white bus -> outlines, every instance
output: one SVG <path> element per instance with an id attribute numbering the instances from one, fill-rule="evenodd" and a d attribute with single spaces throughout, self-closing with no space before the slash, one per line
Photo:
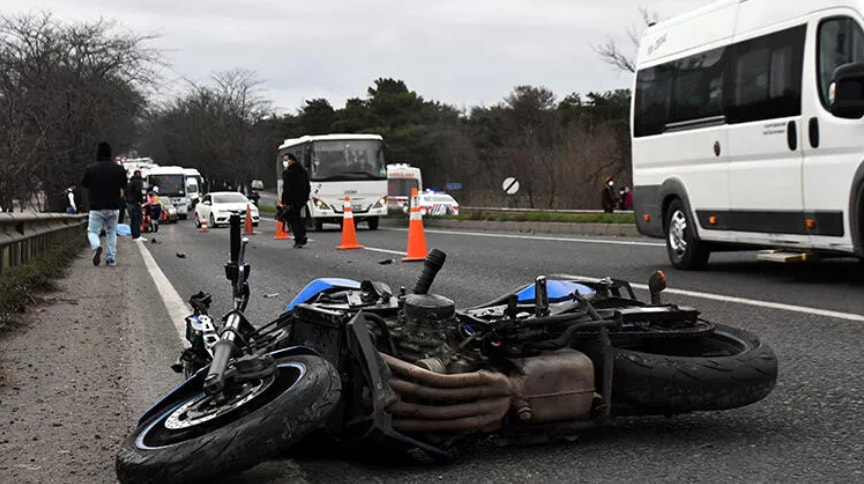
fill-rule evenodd
<path id="1" fill-rule="evenodd" d="M 704 268 L 712 251 L 752 248 L 780 248 L 795 251 L 864 256 L 864 223 L 864 119 L 864 1 L 804 0 L 722 0 L 682 16 L 646 28 L 639 50 L 632 109 L 634 204 L 638 228 L 642 234 L 666 238 L 667 251 L 674 267 L 685 269 Z"/>
<path id="2" fill-rule="evenodd" d="M 178 166 L 158 166 L 145 170 L 144 177 L 148 188 L 157 186 L 159 191 L 159 195 L 166 204 L 169 203 L 176 207 L 179 218 L 186 219 L 188 215 L 188 208 L 190 203 L 186 188 L 186 169 Z"/>
<path id="3" fill-rule="evenodd" d="M 388 204 L 390 208 L 402 210 L 403 207 L 408 205 L 412 190 L 415 188 L 421 193 L 423 189 L 421 169 L 417 168 L 404 163 L 387 165 L 387 169 L 388 189 L 387 193 L 388 199 Z"/>
<path id="4" fill-rule="evenodd" d="M 319 231 L 325 222 L 340 223 L 343 216 L 344 197 L 350 196 L 355 222 L 366 221 L 372 230 L 377 230 L 380 217 L 387 215 L 387 179 L 383 140 L 380 135 L 362 134 L 327 134 L 286 140 L 279 148 L 276 162 L 278 195 L 281 199 L 283 186 L 282 177 L 283 167 L 282 162 L 284 154 L 293 153 L 309 174 L 311 185 L 310 199 L 306 206 L 307 222 Z"/>
<path id="5" fill-rule="evenodd" d="M 197 169 L 189 168 L 184 168 L 186 192 L 186 196 L 188 200 L 187 208 L 187 212 L 191 212 L 204 194 L 204 189 L 203 178 Z"/>

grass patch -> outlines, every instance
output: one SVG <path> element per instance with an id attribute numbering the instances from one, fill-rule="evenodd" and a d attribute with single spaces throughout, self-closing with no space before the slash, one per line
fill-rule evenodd
<path id="1" fill-rule="evenodd" d="M 263 205 L 259 205 L 258 208 L 260 213 L 265 213 L 274 214 L 278 211 L 277 210 L 275 206 Z"/>
<path id="2" fill-rule="evenodd" d="M 0 333 L 17 322 L 20 315 L 25 312 L 27 306 L 38 302 L 32 293 L 42 293 L 56 290 L 55 280 L 63 275 L 63 271 L 86 243 L 85 234 L 76 235 L 71 241 L 42 254 L 27 264 L 20 266 L 5 269 L 0 279 Z"/>
<path id="3" fill-rule="evenodd" d="M 503 221 L 528 222 L 549 222 L 582 223 L 627 224 L 635 224 L 635 215 L 631 213 L 602 213 L 580 214 L 542 212 L 534 213 L 510 213 L 488 212 L 473 212 L 454 216 L 440 217 L 445 219 L 466 220 Z"/>

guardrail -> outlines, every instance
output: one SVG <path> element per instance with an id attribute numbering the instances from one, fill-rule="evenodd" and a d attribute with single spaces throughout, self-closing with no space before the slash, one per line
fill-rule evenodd
<path id="1" fill-rule="evenodd" d="M 460 212 L 476 212 L 499 213 L 549 213 L 572 214 L 600 214 L 605 212 L 603 210 L 559 209 L 545 209 L 523 208 L 489 207 L 478 207 L 460 206 Z M 630 214 L 635 213 L 631 210 L 616 210 L 615 213 L 619 213 Z"/>
<path id="2" fill-rule="evenodd" d="M 47 214 L 31 213 L 0 213 L 0 275 L 9 268 L 25 264 L 40 254 L 60 244 L 67 242 L 73 237 L 84 232 L 81 228 L 87 225 L 88 215 Z"/>

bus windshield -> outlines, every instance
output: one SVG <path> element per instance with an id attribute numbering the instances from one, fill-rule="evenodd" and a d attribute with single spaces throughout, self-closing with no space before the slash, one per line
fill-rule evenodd
<path id="1" fill-rule="evenodd" d="M 377 140 L 328 140 L 313 142 L 313 166 L 310 178 L 314 181 L 382 180 L 386 179 L 386 167 L 384 159 L 382 143 Z"/>
<path id="2" fill-rule="evenodd" d="M 412 188 L 419 188 L 418 180 L 414 179 L 406 178 L 391 179 L 388 180 L 388 195 L 391 196 L 410 197 Z"/>
<path id="3" fill-rule="evenodd" d="M 185 176 L 181 174 L 173 174 L 171 175 L 149 175 L 148 180 L 151 187 L 154 186 L 158 187 L 160 196 L 166 197 L 181 197 L 186 195 L 185 186 Z"/>

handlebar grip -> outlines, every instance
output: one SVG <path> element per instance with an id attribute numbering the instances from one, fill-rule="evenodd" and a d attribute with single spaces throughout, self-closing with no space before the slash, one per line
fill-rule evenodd
<path id="1" fill-rule="evenodd" d="M 424 262 L 424 268 L 415 285 L 413 292 L 420 295 L 427 294 L 438 272 L 443 266 L 446 259 L 446 254 L 438 249 L 432 249 L 427 256 Z"/>
<path id="2" fill-rule="evenodd" d="M 230 233 L 230 262 L 238 265 L 241 239 L 240 219 L 239 215 L 233 214 L 229 217 Z"/>

